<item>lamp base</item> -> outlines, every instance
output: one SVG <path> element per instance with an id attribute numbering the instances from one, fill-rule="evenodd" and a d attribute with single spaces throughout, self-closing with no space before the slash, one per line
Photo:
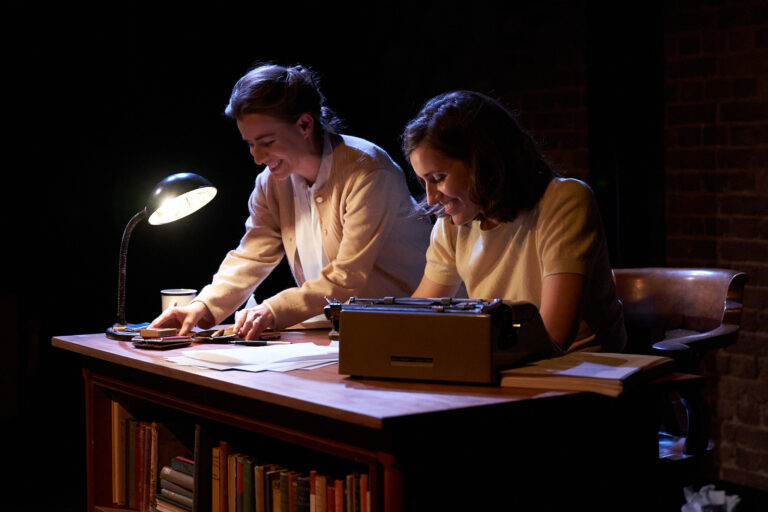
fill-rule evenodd
<path id="1" fill-rule="evenodd" d="M 105 334 L 107 338 L 122 341 L 130 341 L 135 337 L 140 335 L 140 330 L 149 324 L 140 324 L 139 326 L 131 325 L 122 325 L 116 324 L 106 330 Z"/>

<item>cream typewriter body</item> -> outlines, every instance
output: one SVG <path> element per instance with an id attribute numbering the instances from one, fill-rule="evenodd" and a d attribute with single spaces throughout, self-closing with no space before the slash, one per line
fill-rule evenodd
<path id="1" fill-rule="evenodd" d="M 436 299 L 394 298 L 363 299 L 352 297 L 347 304 L 332 302 L 324 309 L 339 340 L 339 372 L 350 376 L 481 383 L 494 383 L 498 381 L 499 371 L 529 361 L 555 355 L 560 350 L 548 336 L 536 307 L 528 302 L 509 302 L 494 300 L 444 298 Z"/>

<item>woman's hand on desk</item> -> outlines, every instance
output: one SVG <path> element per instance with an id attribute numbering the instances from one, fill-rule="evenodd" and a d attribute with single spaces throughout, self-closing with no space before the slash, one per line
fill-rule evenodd
<path id="1" fill-rule="evenodd" d="M 172 327 L 179 327 L 178 335 L 183 336 L 187 335 L 196 324 L 201 323 L 204 327 L 214 323 L 212 316 L 207 307 L 203 302 L 194 301 L 187 305 L 168 308 L 159 315 L 150 325 L 151 328 Z"/>
<path id="2" fill-rule="evenodd" d="M 251 340 L 258 339 L 259 336 L 265 329 L 274 327 L 274 317 L 271 311 L 267 307 L 262 304 L 252 308 L 240 311 L 236 316 L 236 321 L 233 328 L 235 333 L 247 340 Z"/>

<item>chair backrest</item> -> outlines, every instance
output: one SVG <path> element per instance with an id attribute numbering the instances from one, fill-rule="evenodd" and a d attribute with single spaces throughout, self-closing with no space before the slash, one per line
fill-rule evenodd
<path id="1" fill-rule="evenodd" d="M 744 286 L 748 276 L 740 271 L 725 269 L 708 269 L 647 267 L 649 268 L 613 269 L 618 298 L 622 302 L 629 341 L 628 351 L 641 352 L 649 350 L 651 344 L 665 339 L 665 333 L 676 329 L 703 332 L 714 330 L 722 324 L 740 324 Z M 647 345 L 644 350 L 639 345 Z"/>

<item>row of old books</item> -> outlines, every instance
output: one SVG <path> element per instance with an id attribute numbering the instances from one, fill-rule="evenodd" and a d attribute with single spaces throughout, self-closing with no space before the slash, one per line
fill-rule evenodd
<path id="1" fill-rule="evenodd" d="M 368 474 L 363 472 L 350 472 L 339 475 L 333 475 L 313 470 L 303 472 L 263 460 L 246 453 L 232 450 L 225 440 L 212 449 L 212 512 L 370 512 L 370 492 Z"/>
<path id="2" fill-rule="evenodd" d="M 112 401 L 112 504 L 144 512 L 184 512 L 192 510 L 194 491 L 194 454 L 189 439 L 194 437 L 195 426 L 188 423 L 171 423 L 136 419 L 117 401 Z"/>

